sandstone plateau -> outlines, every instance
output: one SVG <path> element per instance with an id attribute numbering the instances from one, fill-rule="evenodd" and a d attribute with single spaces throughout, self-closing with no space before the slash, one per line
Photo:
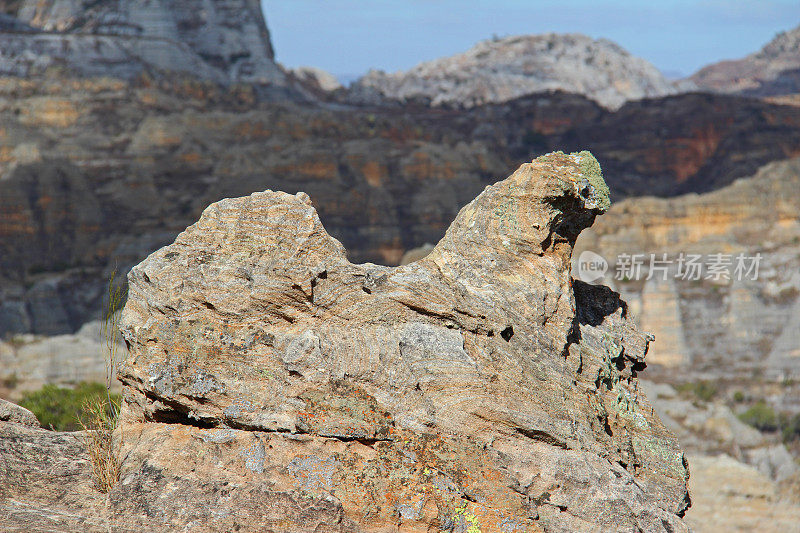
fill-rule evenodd
<path id="1" fill-rule="evenodd" d="M 800 152 L 800 109 L 730 96 L 686 95 L 631 103 L 612 114 L 580 96 L 559 93 L 530 96 L 502 104 L 481 106 L 465 111 L 412 107 L 360 108 L 264 101 L 248 86 L 225 90 L 199 81 L 80 79 L 54 76 L 43 81 L 5 78 L 0 89 L 0 335 L 26 333 L 50 335 L 76 332 L 87 322 L 98 318 L 105 286 L 115 266 L 121 275 L 157 248 L 170 242 L 212 202 L 270 188 L 294 193 L 303 189 L 315 198 L 320 215 L 330 233 L 346 245 L 351 260 L 397 265 L 405 250 L 440 239 L 462 205 L 519 163 L 551 150 L 589 147 L 603 163 L 616 197 L 650 193 L 673 195 L 682 190 L 711 190 L 753 173 L 762 164 Z"/>
<path id="2" fill-rule="evenodd" d="M 423 101 L 435 106 L 444 105 L 471 107 L 477 105 L 503 102 L 533 93 L 560 90 L 583 95 L 610 109 L 617 109 L 629 100 L 677 94 L 678 89 L 647 61 L 633 56 L 617 44 L 605 39 L 596 40 L 581 34 L 550 34 L 518 36 L 483 41 L 464 53 L 423 63 L 407 71 L 388 74 L 374 69 L 353 84 L 351 99 L 368 100 L 381 97 L 406 101 Z M 685 88 L 694 87 L 690 82 Z"/>
<path id="3" fill-rule="evenodd" d="M 6 462 L 0 527 L 13 532 L 30 526 L 71 531 L 139 530 L 342 531 L 688 531 L 681 518 L 689 505 L 687 464 L 675 438 L 661 423 L 637 384 L 650 337 L 631 326 L 625 304 L 610 289 L 571 282 L 570 259 L 577 234 L 609 207 L 608 190 L 591 153 L 552 153 L 525 164 L 507 179 L 490 186 L 464 208 L 428 257 L 397 268 L 348 262 L 343 246 L 326 232 L 307 195 L 267 191 L 214 203 L 174 241 L 131 270 L 122 331 L 130 351 L 118 375 L 124 385 L 122 478 L 105 500 L 92 496 L 75 436 L 46 432 L 19 422 L 0 423 L 0 450 Z M 30 457 L 38 449 L 62 457 L 49 467 Z M 9 483 L 9 476 L 36 478 L 36 483 Z"/>

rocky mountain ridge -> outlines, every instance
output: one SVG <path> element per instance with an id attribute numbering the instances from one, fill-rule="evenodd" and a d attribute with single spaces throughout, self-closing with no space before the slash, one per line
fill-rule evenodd
<path id="1" fill-rule="evenodd" d="M 297 98 L 302 95 L 289 81 L 284 71 L 276 64 L 268 30 L 258 0 L 233 0 L 213 1 L 191 0 L 179 2 L 106 0 L 89 2 L 81 0 L 25 0 L 18 2 L 4 2 L 0 9 L 6 18 L 0 37 L 0 71 L 4 76 L 37 77 L 57 68 L 86 76 L 104 76 L 130 80 L 143 75 L 165 75 L 176 74 L 227 85 L 234 83 L 250 83 L 271 94 Z"/>
<path id="2" fill-rule="evenodd" d="M 787 96 L 800 94 L 800 25 L 792 30 L 781 32 L 760 50 L 741 59 L 724 61 L 704 67 L 689 78 L 700 88 L 725 93 L 733 93 L 752 96 L 765 97 Z"/>
<path id="3" fill-rule="evenodd" d="M 534 93 L 559 90 L 583 95 L 610 109 L 617 109 L 630 100 L 674 94 L 679 91 L 656 68 L 643 59 L 633 56 L 618 45 L 606 39 L 595 40 L 580 34 L 550 34 L 508 37 L 480 42 L 464 53 L 423 63 L 407 71 L 388 74 L 381 71 L 371 71 L 351 85 L 349 101 L 376 101 L 380 98 L 425 102 L 435 106 L 446 105 L 468 107 L 490 103 L 501 103 Z"/>

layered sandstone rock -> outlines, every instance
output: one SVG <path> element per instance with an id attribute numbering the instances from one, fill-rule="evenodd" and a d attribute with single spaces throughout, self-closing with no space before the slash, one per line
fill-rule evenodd
<path id="1" fill-rule="evenodd" d="M 481 42 L 462 54 L 423 63 L 408 71 L 389 74 L 373 70 L 356 82 L 351 89 L 353 100 L 374 100 L 375 96 L 406 101 L 412 100 L 428 102 L 433 105 L 453 105 L 470 107 L 487 103 L 508 101 L 532 93 L 560 90 L 584 95 L 610 109 L 616 109 L 629 100 L 673 94 L 678 91 L 655 67 L 643 59 L 633 56 L 616 44 L 605 39 L 594 40 L 582 34 L 551 34 L 509 37 Z"/>
<path id="2" fill-rule="evenodd" d="M 708 95 L 688 95 L 632 103 L 612 114 L 580 96 L 555 93 L 461 111 L 424 108 L 326 108 L 261 101 L 250 87 L 224 90 L 213 84 L 152 81 L 139 84 L 106 78 L 85 79 L 53 75 L 39 80 L 4 78 L 0 89 L 0 335 L 30 332 L 42 335 L 73 333 L 87 322 L 98 318 L 108 278 L 116 267 L 120 276 L 158 247 L 167 244 L 211 202 L 268 188 L 311 193 L 328 231 L 346 245 L 350 259 L 396 265 L 406 250 L 440 239 L 461 206 L 519 162 L 554 149 L 590 147 L 607 169 L 612 190 L 617 196 L 712 189 L 753 172 L 764 163 L 800 149 L 800 110 L 739 98 Z"/>
<path id="3" fill-rule="evenodd" d="M 595 158 L 587 152 L 543 156 L 486 190 L 464 208 L 428 257 L 400 268 L 350 263 L 341 244 L 326 233 L 307 195 L 264 192 L 211 204 L 198 222 L 132 270 L 122 332 L 131 351 L 119 375 L 125 386 L 123 479 L 108 497 L 114 516 L 128 527 L 173 528 L 196 523 L 196 530 L 231 529 L 293 531 L 372 531 L 391 527 L 423 532 L 432 527 L 456 530 L 575 531 L 603 530 L 684 531 L 680 517 L 688 506 L 686 463 L 677 442 L 659 421 L 636 384 L 650 337 L 630 327 L 624 303 L 611 290 L 570 283 L 570 257 L 577 234 L 609 207 L 608 193 Z"/>

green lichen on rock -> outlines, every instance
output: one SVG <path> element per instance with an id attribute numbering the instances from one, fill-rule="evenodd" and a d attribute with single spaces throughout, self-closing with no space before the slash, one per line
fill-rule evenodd
<path id="1" fill-rule="evenodd" d="M 476 516 L 468 511 L 466 501 L 462 506 L 456 509 L 451 519 L 455 522 L 458 531 L 463 531 L 466 533 L 482 533 L 479 525 L 477 516 Z"/>
<path id="2" fill-rule="evenodd" d="M 591 152 L 585 150 L 580 152 L 569 154 L 572 156 L 578 158 L 578 163 L 580 167 L 582 177 L 593 187 L 594 191 L 592 195 L 598 209 L 605 212 L 611 205 L 610 196 L 610 191 L 603 178 L 602 171 L 599 163 Z"/>

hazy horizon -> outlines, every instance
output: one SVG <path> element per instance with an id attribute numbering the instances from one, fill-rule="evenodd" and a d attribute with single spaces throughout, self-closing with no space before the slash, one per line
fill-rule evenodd
<path id="1" fill-rule="evenodd" d="M 800 3 L 793 0 L 770 0 L 762 2 L 728 0 L 673 0 L 645 6 L 635 0 L 567 0 L 558 3 L 517 0 L 460 0 L 382 0 L 369 2 L 352 0 L 314 0 L 264 1 L 263 5 L 277 60 L 288 67 L 316 66 L 348 81 L 374 67 L 389 72 L 408 69 L 422 62 L 463 52 L 480 41 L 497 36 L 554 33 L 582 33 L 592 37 L 612 40 L 633 54 L 651 62 L 669 77 L 688 76 L 707 64 L 727 59 L 736 59 L 757 51 L 781 31 L 788 31 L 800 25 Z"/>

